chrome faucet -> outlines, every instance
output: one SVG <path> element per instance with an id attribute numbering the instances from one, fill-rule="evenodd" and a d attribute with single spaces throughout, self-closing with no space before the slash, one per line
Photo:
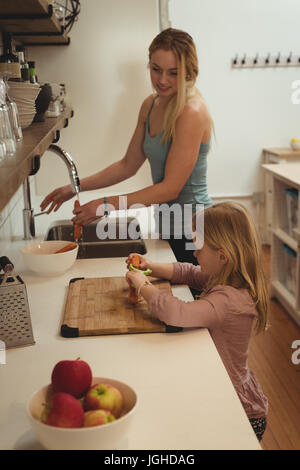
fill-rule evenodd
<path id="1" fill-rule="evenodd" d="M 53 144 L 51 144 L 48 149 L 48 151 L 51 151 L 57 154 L 65 163 L 68 169 L 69 174 L 72 188 L 74 194 L 78 195 L 80 191 L 80 181 L 79 179 L 77 170 L 75 165 L 70 155 L 63 149 L 57 145 Z"/>
<path id="2" fill-rule="evenodd" d="M 23 215 L 24 235 L 24 239 L 28 240 L 35 237 L 35 228 L 34 217 L 48 213 L 46 211 L 35 214 L 31 205 L 31 201 L 30 190 L 29 177 L 27 177 L 23 184 L 23 192 L 24 204 Z M 80 181 L 76 167 L 70 155 L 63 149 L 57 145 L 51 144 L 47 150 L 51 152 L 55 153 L 63 160 L 66 165 L 68 169 L 71 185 L 74 194 L 78 195 L 80 191 Z"/>

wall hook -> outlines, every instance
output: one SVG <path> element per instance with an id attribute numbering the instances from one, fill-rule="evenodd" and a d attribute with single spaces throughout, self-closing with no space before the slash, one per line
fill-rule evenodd
<path id="1" fill-rule="evenodd" d="M 266 60 L 265 58 L 265 63 L 268 64 L 269 64 L 270 60 L 270 53 L 268 53 Z"/>
<path id="2" fill-rule="evenodd" d="M 277 57 L 276 60 L 276 64 L 279 64 L 280 62 L 280 52 L 279 52 Z"/>
<path id="3" fill-rule="evenodd" d="M 258 60 L 258 54 L 257 52 L 253 62 L 255 64 L 257 64 Z"/>
<path id="4" fill-rule="evenodd" d="M 238 58 L 238 54 L 236 54 L 234 59 L 233 60 L 233 65 L 237 65 Z"/>
<path id="5" fill-rule="evenodd" d="M 243 66 L 246 62 L 246 53 L 245 53 L 242 59 L 241 63 Z"/>
<path id="6" fill-rule="evenodd" d="M 290 63 L 292 59 L 292 51 L 291 51 L 287 59 L 287 63 Z"/>

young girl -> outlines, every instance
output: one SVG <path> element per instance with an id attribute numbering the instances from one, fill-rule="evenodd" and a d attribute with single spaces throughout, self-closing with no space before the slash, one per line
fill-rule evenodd
<path id="1" fill-rule="evenodd" d="M 168 264 L 155 263 L 140 255 L 140 269 L 151 269 L 154 277 L 167 279 L 174 283 L 186 284 L 199 290 L 199 299 L 189 302 L 182 301 L 168 293 L 160 291 L 152 285 L 147 277 L 137 271 L 128 271 L 126 275 L 128 282 L 132 283 L 147 302 L 150 313 L 169 325 L 184 327 L 207 327 L 225 366 L 247 415 L 259 440 L 261 439 L 265 429 L 268 407 L 268 401 L 254 375 L 248 366 L 248 357 L 250 337 L 254 326 L 257 333 L 264 331 L 267 325 L 268 301 L 267 286 L 261 263 L 260 247 L 254 225 L 247 211 L 240 205 L 227 202 L 214 205 L 204 211 L 204 243 L 193 253 L 200 266 L 179 262 Z M 193 218 L 193 234 L 199 237 L 195 230 L 199 213 Z M 132 258 L 131 254 L 126 261 L 129 267 Z"/>

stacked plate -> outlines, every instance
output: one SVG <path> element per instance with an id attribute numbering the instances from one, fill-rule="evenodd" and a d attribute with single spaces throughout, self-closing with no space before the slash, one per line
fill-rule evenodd
<path id="1" fill-rule="evenodd" d="M 15 102 L 18 108 L 20 124 L 23 129 L 30 126 L 36 113 L 35 101 L 41 89 L 39 84 L 33 84 L 26 82 L 16 82 L 10 81 L 8 84 L 8 94 L 11 100 Z"/>

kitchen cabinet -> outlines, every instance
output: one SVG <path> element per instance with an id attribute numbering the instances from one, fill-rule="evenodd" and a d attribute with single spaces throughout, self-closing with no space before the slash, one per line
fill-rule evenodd
<path id="1" fill-rule="evenodd" d="M 57 118 L 48 118 L 43 122 L 32 123 L 29 127 L 23 130 L 23 140 L 17 143 L 17 149 L 15 154 L 10 158 L 6 157 L 0 164 L 0 211 L 3 209 L 17 190 L 34 168 L 35 158 L 38 156 L 42 156 L 52 142 L 58 138 L 58 132 L 68 124 L 69 118 L 73 116 L 73 110 L 67 107 Z"/>
<path id="2" fill-rule="evenodd" d="M 270 180 L 272 212 L 271 233 L 271 296 L 278 299 L 298 324 L 300 325 L 300 201 L 300 162 L 296 163 L 264 164 L 263 167 Z"/>
<path id="3" fill-rule="evenodd" d="M 52 6 L 47 0 L 0 0 L 0 31 L 10 32 L 16 41 L 20 42 L 26 46 L 35 45 L 68 45 L 70 40 L 54 13 Z"/>
<path id="4" fill-rule="evenodd" d="M 263 164 L 268 164 L 291 163 L 300 162 L 300 150 L 293 150 L 290 148 L 264 148 L 262 152 L 262 160 Z M 272 176 L 267 172 L 265 172 L 264 177 L 264 222 L 265 220 L 264 229 L 264 239 L 267 243 L 271 244 L 272 218 L 272 203 L 273 199 L 272 184 Z"/>

